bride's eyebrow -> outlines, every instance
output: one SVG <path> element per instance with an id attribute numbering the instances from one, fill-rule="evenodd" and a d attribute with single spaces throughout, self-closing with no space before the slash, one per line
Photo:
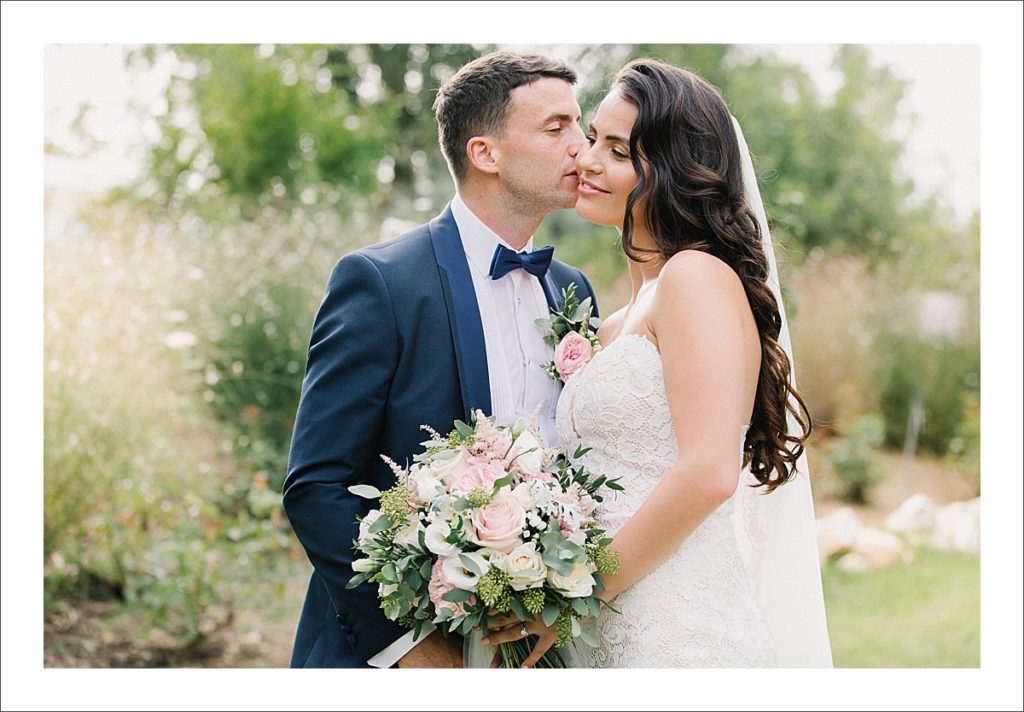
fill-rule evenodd
<path id="1" fill-rule="evenodd" d="M 617 135 L 611 134 L 606 134 L 604 138 L 610 142 L 616 142 L 628 145 L 630 139 L 621 137 Z M 591 123 L 587 126 L 590 132 L 596 134 L 598 133 L 593 123 Z"/>

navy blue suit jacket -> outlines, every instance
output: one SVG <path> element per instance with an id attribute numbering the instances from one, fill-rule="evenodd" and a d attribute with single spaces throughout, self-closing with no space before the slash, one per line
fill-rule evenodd
<path id="1" fill-rule="evenodd" d="M 468 264 L 450 207 L 431 222 L 393 240 L 364 248 L 343 257 L 333 270 L 314 323 L 284 486 L 284 509 L 314 568 L 300 619 L 291 661 L 292 667 L 366 667 L 366 661 L 406 633 L 406 629 L 386 619 L 379 607 L 375 583 L 345 589 L 352 575 L 353 541 L 358 535 L 357 515 L 364 516 L 375 503 L 348 493 L 348 486 L 366 483 L 385 491 L 394 484 L 394 475 L 379 456 L 384 453 L 401 464 L 409 463 L 427 435 L 419 427 L 425 423 L 446 434 L 456 419 L 467 420 L 475 408 L 491 413 L 485 342 Z M 594 294 L 582 272 L 554 260 L 542 283 L 550 306 L 568 283 L 575 282 L 580 300 Z"/>

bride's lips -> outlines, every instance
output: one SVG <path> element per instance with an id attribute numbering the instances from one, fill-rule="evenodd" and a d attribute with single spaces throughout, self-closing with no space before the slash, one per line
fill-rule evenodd
<path id="1" fill-rule="evenodd" d="M 609 192 L 597 186 L 584 178 L 580 177 L 579 180 L 579 192 L 581 196 L 595 196 L 609 194 Z"/>

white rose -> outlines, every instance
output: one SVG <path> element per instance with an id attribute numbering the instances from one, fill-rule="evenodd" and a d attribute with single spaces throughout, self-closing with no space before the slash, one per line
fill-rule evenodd
<path id="1" fill-rule="evenodd" d="M 542 463 L 543 453 L 541 444 L 530 430 L 524 430 L 513 444 L 508 456 L 508 460 L 516 465 L 523 473 L 538 474 L 542 471 Z"/>
<path id="2" fill-rule="evenodd" d="M 431 462 L 429 468 L 432 475 L 446 485 L 450 485 L 453 480 L 469 468 L 463 458 L 460 450 L 454 457 L 443 459 L 436 459 Z"/>
<path id="3" fill-rule="evenodd" d="M 530 482 L 522 482 L 513 489 L 511 493 L 520 503 L 524 509 L 528 512 L 534 508 L 537 504 L 537 500 Z"/>
<path id="4" fill-rule="evenodd" d="M 548 570 L 534 544 L 530 542 L 517 547 L 502 561 L 501 568 L 509 576 L 511 587 L 515 590 L 519 591 L 542 586 L 547 575 Z"/>
<path id="5" fill-rule="evenodd" d="M 475 591 L 477 583 L 482 575 L 488 570 L 489 564 L 485 557 L 477 552 L 472 552 L 445 558 L 442 567 L 442 573 L 445 580 L 453 586 L 464 590 Z M 480 575 L 465 567 L 461 561 L 461 557 L 467 557 L 475 563 L 480 572 Z"/>
<path id="6" fill-rule="evenodd" d="M 451 532 L 451 527 L 445 520 L 437 520 L 430 524 L 425 531 L 425 542 L 428 549 L 433 553 L 439 556 L 446 557 L 454 556 L 459 552 L 459 548 L 454 544 L 450 543 L 444 540 Z"/>
<path id="7" fill-rule="evenodd" d="M 368 558 L 359 559 L 353 560 L 351 566 L 354 571 L 361 573 L 370 571 L 374 569 L 376 565 L 372 559 Z"/>
<path id="8" fill-rule="evenodd" d="M 444 486 L 440 479 L 433 475 L 433 471 L 428 467 L 420 466 L 411 472 L 411 478 L 417 498 L 424 503 L 430 503 L 440 494 L 444 493 Z"/>
<path id="9" fill-rule="evenodd" d="M 590 562 L 584 562 L 574 566 L 572 572 L 566 576 L 560 575 L 553 569 L 548 569 L 547 578 L 552 586 L 562 592 L 566 596 L 572 598 L 589 596 L 592 592 L 595 582 L 592 574 L 597 569 Z"/>
<path id="10" fill-rule="evenodd" d="M 504 560 L 508 557 L 505 553 L 499 550 L 491 548 L 480 548 L 476 553 L 484 557 L 488 562 L 491 565 L 502 568 Z"/>
<path id="11" fill-rule="evenodd" d="M 359 523 L 359 534 L 358 538 L 360 542 L 365 541 L 370 536 L 368 530 L 377 519 L 381 516 L 381 511 L 372 508 L 367 514 Z"/>
<path id="12" fill-rule="evenodd" d="M 394 542 L 399 545 L 407 547 L 418 546 L 419 540 L 418 536 L 420 529 L 418 520 L 413 520 L 396 532 Z"/>

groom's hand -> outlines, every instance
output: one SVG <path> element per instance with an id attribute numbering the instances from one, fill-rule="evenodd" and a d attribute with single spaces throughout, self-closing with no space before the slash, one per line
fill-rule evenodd
<path id="1" fill-rule="evenodd" d="M 445 638 L 440 631 L 435 630 L 398 661 L 398 668 L 463 668 L 463 648 L 461 639 Z"/>

